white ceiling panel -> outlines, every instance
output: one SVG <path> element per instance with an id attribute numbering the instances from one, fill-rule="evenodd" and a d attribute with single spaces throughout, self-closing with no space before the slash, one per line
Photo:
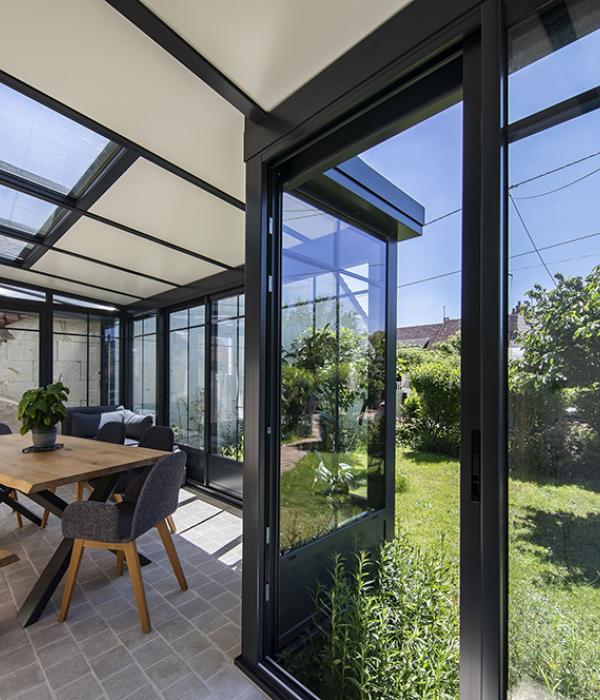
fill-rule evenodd
<path id="1" fill-rule="evenodd" d="M 234 266 L 244 264 L 244 212 L 208 194 L 200 189 L 143 159 L 138 159 L 92 207 L 91 211 L 128 226 Z M 203 274 L 197 274 L 193 279 L 201 278 Z"/>
<path id="2" fill-rule="evenodd" d="M 113 293 L 106 292 L 85 286 L 56 279 L 24 269 L 17 269 L 13 267 L 0 264 L 0 276 L 14 282 L 33 285 L 70 294 L 96 299 L 101 303 L 107 304 L 126 305 L 136 302 L 136 298 Z"/>
<path id="3" fill-rule="evenodd" d="M 243 117 L 239 112 L 102 0 L 5 0 L 0 5 L 0 65 L 3 70 L 173 162 L 241 200 L 244 196 L 243 137 Z M 224 34 L 217 39 L 226 49 L 234 44 Z M 199 6 L 208 8 L 209 2 L 201 2 Z M 207 27 L 209 34 L 219 27 Z"/>
<path id="4" fill-rule="evenodd" d="M 287 0 L 143 0 L 146 5 L 208 60 L 218 68 L 264 108 L 270 110 L 410 2 L 410 0 L 303 0 L 299 2 Z"/>
<path id="5" fill-rule="evenodd" d="M 31 268 L 36 270 L 64 276 L 90 283 L 114 290 L 118 293 L 130 293 L 144 298 L 172 289 L 173 287 L 128 273 L 112 269 L 101 265 L 51 251 L 47 251 Z"/>
<path id="6" fill-rule="evenodd" d="M 56 244 L 54 248 L 60 248 L 93 257 L 100 262 L 104 261 L 157 277 L 178 284 L 185 284 L 221 272 L 222 268 L 146 240 L 140 237 L 126 233 L 118 229 L 82 216 Z"/>

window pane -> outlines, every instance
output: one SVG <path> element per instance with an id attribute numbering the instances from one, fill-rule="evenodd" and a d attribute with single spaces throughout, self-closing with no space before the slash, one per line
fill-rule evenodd
<path id="1" fill-rule="evenodd" d="M 17 406 L 23 392 L 39 385 L 39 318 L 37 314 L 2 309 L 0 313 L 0 422 L 7 423 L 15 433 L 20 429 L 20 423 L 17 419 Z"/>
<path id="2" fill-rule="evenodd" d="M 244 328 L 243 319 L 238 318 L 239 294 L 215 302 L 213 306 L 212 355 L 211 450 L 216 455 L 239 462 L 243 461 L 243 338 Z"/>
<path id="3" fill-rule="evenodd" d="M 27 252 L 31 247 L 19 241 L 0 234 L 0 257 L 7 259 L 12 261 L 22 259 Z"/>
<path id="4" fill-rule="evenodd" d="M 189 382 L 188 393 L 189 397 L 188 420 L 188 444 L 198 449 L 204 449 L 205 405 L 204 378 L 205 366 L 205 330 L 202 326 L 189 329 Z M 193 311 L 190 310 L 190 317 Z"/>
<path id="5" fill-rule="evenodd" d="M 117 146 L 105 138 L 5 85 L 0 84 L 0 169 L 13 173 L 64 194 L 80 191 L 94 177 L 110 156 L 116 152 Z"/>
<path id="6" fill-rule="evenodd" d="M 156 417 L 156 334 L 149 334 L 142 337 L 143 353 L 142 397 L 142 413 Z"/>
<path id="7" fill-rule="evenodd" d="M 600 697 L 600 673 L 596 659 L 600 643 L 600 503 L 598 481 L 600 446 L 599 394 L 600 388 L 600 253 L 597 210 L 600 110 L 595 108 L 552 127 L 539 123 L 527 137 L 512 142 L 509 149 L 509 311 L 509 689 L 512 698 L 590 700 Z M 549 24 L 542 15 L 520 25 L 510 34 L 512 60 L 523 67 L 508 79 L 511 114 L 526 114 L 539 107 L 531 102 L 537 92 L 545 107 L 598 83 L 600 41 L 597 3 L 567 2 L 560 5 L 572 17 L 572 32 L 562 32 L 560 23 Z M 548 45 L 556 48 L 540 61 L 530 55 L 542 25 L 546 27 Z"/>
<path id="8" fill-rule="evenodd" d="M 186 329 L 169 332 L 169 422 L 175 433 L 175 438 L 177 442 L 185 445 L 189 444 L 188 428 L 189 410 L 188 375 L 189 362 L 188 341 L 190 332 Z"/>
<path id="9" fill-rule="evenodd" d="M 598 72 L 597 67 L 600 63 L 600 13 L 596 0 L 583 0 L 579 2 L 556 3 L 543 12 L 518 25 L 510 32 L 509 61 L 511 99 L 509 103 L 509 122 L 515 121 L 598 86 Z"/>
<path id="10" fill-rule="evenodd" d="M 184 309 L 182 310 L 170 313 L 169 318 L 169 329 L 172 330 L 188 327 L 189 323 L 189 316 L 188 309 Z"/>
<path id="11" fill-rule="evenodd" d="M 0 185 L 0 224 L 31 235 L 37 234 L 42 235 L 46 233 L 63 212 L 53 205 L 45 201 Z"/>
<path id="12" fill-rule="evenodd" d="M 189 326 L 195 326 L 200 325 L 205 323 L 205 305 L 201 305 L 196 307 L 189 309 Z"/>

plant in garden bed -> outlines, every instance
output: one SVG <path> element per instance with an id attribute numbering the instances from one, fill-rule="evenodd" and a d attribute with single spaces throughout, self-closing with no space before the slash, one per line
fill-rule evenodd
<path id="1" fill-rule="evenodd" d="M 331 584 L 317 588 L 315 595 L 315 630 L 298 652 L 284 655 L 283 664 L 319 696 L 331 700 L 415 700 L 425 698 L 448 700 L 459 697 L 457 581 L 452 567 L 441 553 L 427 554 L 410 543 L 405 534 L 382 546 L 375 555 L 359 552 L 351 565 L 338 556 L 334 558 Z"/>
<path id="2" fill-rule="evenodd" d="M 57 431 L 56 424 L 67 416 L 67 411 L 65 403 L 68 397 L 69 389 L 59 381 L 53 384 L 25 391 L 21 398 L 18 406 L 17 417 L 21 422 L 20 434 L 24 435 L 31 430 L 34 445 L 40 447 L 49 447 L 55 444 Z"/>

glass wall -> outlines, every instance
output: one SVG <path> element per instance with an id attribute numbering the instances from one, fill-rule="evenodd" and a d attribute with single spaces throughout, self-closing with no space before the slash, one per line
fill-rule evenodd
<path id="1" fill-rule="evenodd" d="M 199 450 L 204 450 L 205 412 L 205 307 L 203 304 L 186 309 L 170 312 L 169 318 L 169 424 L 173 428 L 177 443 Z"/>
<path id="2" fill-rule="evenodd" d="M 243 461 L 244 443 L 243 400 L 244 376 L 244 294 L 238 294 L 215 300 L 212 304 L 211 331 L 211 453 L 227 459 L 239 462 Z"/>
<path id="3" fill-rule="evenodd" d="M 600 234 L 598 230 L 598 195 L 600 183 L 600 112 L 596 87 L 600 81 L 600 15 L 598 3 L 566 1 L 520 24 L 509 33 L 510 59 L 510 179 L 508 200 L 510 219 L 509 420 L 509 684 L 513 699 L 555 697 L 586 700 L 600 698 L 600 475 Z"/>
<path id="4" fill-rule="evenodd" d="M 140 414 L 156 416 L 157 403 L 156 384 L 157 369 L 156 360 L 157 336 L 155 315 L 149 315 L 142 318 L 134 318 L 133 323 L 132 350 L 132 410 Z"/>
<path id="5" fill-rule="evenodd" d="M 119 394 L 119 319 L 60 311 L 53 311 L 53 381 L 61 380 L 70 390 L 68 402 L 70 406 L 91 406 L 111 402 L 116 402 Z"/>
<path id="6" fill-rule="evenodd" d="M 20 424 L 17 418 L 17 406 L 23 392 L 27 390 L 38 386 L 40 373 L 39 366 L 40 349 L 39 318 L 38 314 L 20 311 L 12 311 L 4 306 L 0 311 L 0 422 L 7 423 L 14 432 L 18 431 Z"/>

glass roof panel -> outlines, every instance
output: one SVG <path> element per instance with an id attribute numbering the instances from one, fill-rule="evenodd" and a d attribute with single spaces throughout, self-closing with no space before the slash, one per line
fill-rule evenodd
<path id="1" fill-rule="evenodd" d="M 0 259 L 7 259 L 13 261 L 20 260 L 30 247 L 21 241 L 16 240 L 0 234 Z"/>
<path id="2" fill-rule="evenodd" d="M 45 186 L 59 193 L 77 196 L 82 192 L 119 148 L 116 144 L 15 90 L 0 83 L 0 169 L 20 176 L 28 180 Z"/>
<path id="3" fill-rule="evenodd" d="M 15 229 L 21 232 L 33 235 L 44 235 L 55 222 L 64 212 L 54 205 L 42 200 L 0 185 L 0 225 Z"/>

